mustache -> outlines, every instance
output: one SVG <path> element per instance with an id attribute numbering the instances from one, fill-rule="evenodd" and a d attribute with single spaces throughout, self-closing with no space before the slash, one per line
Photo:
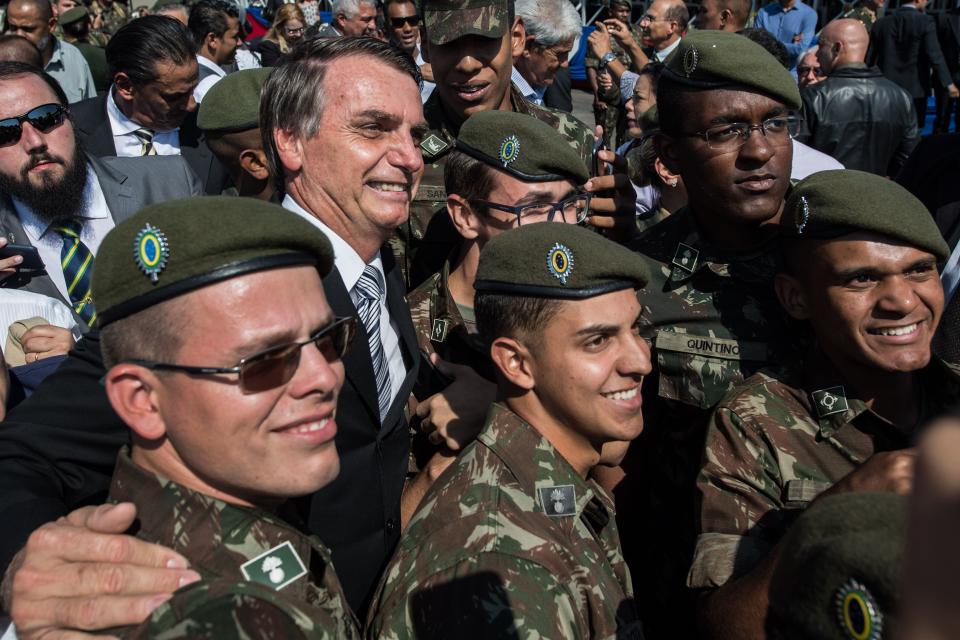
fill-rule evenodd
<path id="1" fill-rule="evenodd" d="M 26 180 L 29 172 L 37 166 L 44 163 L 53 163 L 62 165 L 66 164 L 65 160 L 60 157 L 44 151 L 30 155 L 30 159 L 25 163 L 20 172 L 21 176 L 21 179 Z"/>

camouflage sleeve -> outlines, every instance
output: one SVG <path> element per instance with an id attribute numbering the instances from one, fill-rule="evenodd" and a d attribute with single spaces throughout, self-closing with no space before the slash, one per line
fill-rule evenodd
<path id="1" fill-rule="evenodd" d="M 766 555 L 777 541 L 765 535 L 765 515 L 782 509 L 779 468 L 773 448 L 760 429 L 729 408 L 721 405 L 711 416 L 706 438 L 704 462 L 697 480 L 698 493 L 701 497 L 697 543 L 687 581 L 691 588 L 711 588 L 721 586 L 732 578 L 748 572 Z"/>
<path id="2" fill-rule="evenodd" d="M 176 640 L 197 639 L 224 640 L 268 637 L 290 639 L 306 638 L 335 640 L 360 637 L 351 620 L 335 620 L 329 611 L 294 602 L 269 589 L 254 583 L 220 579 L 193 584 L 177 592 L 172 599 L 158 608 L 141 625 L 125 632 L 122 637 L 126 640 Z"/>
<path id="3" fill-rule="evenodd" d="M 456 629 L 457 638 L 555 638 L 574 639 L 588 637 L 589 627 L 578 607 L 579 601 L 557 577 L 542 566 L 529 560 L 501 554 L 485 553 L 426 578 L 407 593 L 381 599 L 367 629 L 366 637 L 372 640 L 443 639 L 451 637 L 451 630 Z"/>

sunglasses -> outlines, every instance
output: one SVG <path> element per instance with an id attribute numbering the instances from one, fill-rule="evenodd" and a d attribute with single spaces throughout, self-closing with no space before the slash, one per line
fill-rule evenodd
<path id="1" fill-rule="evenodd" d="M 299 366 L 302 348 L 309 344 L 314 344 L 327 361 L 331 363 L 342 359 L 349 350 L 356 333 L 356 317 L 338 318 L 331 324 L 321 329 L 304 341 L 297 341 L 277 346 L 241 360 L 234 367 L 217 367 L 191 366 L 132 359 L 123 361 L 153 370 L 183 372 L 192 375 L 238 374 L 240 387 L 244 393 L 257 393 L 277 388 L 288 383 L 295 373 Z"/>
<path id="2" fill-rule="evenodd" d="M 23 122 L 29 122 L 32 127 L 42 133 L 47 133 L 63 123 L 68 111 L 66 107 L 55 103 L 38 106 L 22 115 L 0 120 L 0 147 L 16 143 L 20 140 L 22 133 L 22 126 Z"/>
<path id="3" fill-rule="evenodd" d="M 409 25 L 413 27 L 417 26 L 419 21 L 417 16 L 413 16 L 399 17 L 394 17 L 390 18 L 392 28 L 397 29 L 403 28 L 405 25 Z"/>

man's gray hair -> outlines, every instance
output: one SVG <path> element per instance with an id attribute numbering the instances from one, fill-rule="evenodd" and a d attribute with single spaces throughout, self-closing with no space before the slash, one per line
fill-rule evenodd
<path id="1" fill-rule="evenodd" d="M 551 47 L 561 43 L 574 42 L 581 34 L 581 23 L 580 16 L 570 0 L 515 0 L 515 12 L 518 17 L 522 18 L 527 35 L 533 36 L 535 42 L 542 47 Z"/>
<path id="2" fill-rule="evenodd" d="M 364 4 L 369 5 L 376 6 L 376 0 L 333 0 L 332 5 L 332 15 L 335 17 L 341 13 L 349 19 L 360 13 L 360 6 Z"/>
<path id="3" fill-rule="evenodd" d="M 274 137 L 275 130 L 287 131 L 304 141 L 317 135 L 325 104 L 324 79 L 328 67 L 338 60 L 353 56 L 370 56 L 374 66 L 392 68 L 408 75 L 421 87 L 422 79 L 419 69 L 410 56 L 399 49 L 371 37 L 347 37 L 343 38 L 318 38 L 300 44 L 287 55 L 284 63 L 273 71 L 262 89 L 259 111 L 259 120 L 264 150 L 267 154 L 270 170 L 278 185 L 282 186 L 284 171 Z M 336 153 L 336 149 L 330 149 L 328 153 Z"/>

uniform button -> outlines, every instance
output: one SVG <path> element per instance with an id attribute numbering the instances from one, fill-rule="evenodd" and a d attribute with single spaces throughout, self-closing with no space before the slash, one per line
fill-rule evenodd
<path id="1" fill-rule="evenodd" d="M 387 533 L 392 534 L 398 529 L 398 523 L 396 519 L 390 517 L 385 524 L 385 528 Z"/>

